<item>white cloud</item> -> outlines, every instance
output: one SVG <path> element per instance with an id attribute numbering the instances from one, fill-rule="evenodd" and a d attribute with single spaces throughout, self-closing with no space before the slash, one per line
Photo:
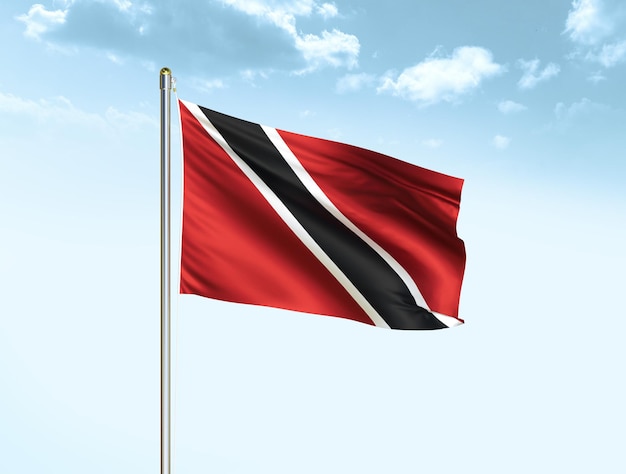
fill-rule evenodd
<path id="1" fill-rule="evenodd" d="M 128 11 L 133 5 L 131 1 L 127 0 L 113 0 L 113 3 L 118 7 L 120 11 Z"/>
<path id="2" fill-rule="evenodd" d="M 613 30 L 613 24 L 610 17 L 604 11 L 604 6 L 601 0 L 574 0 L 572 3 L 572 8 L 569 12 L 566 22 L 566 27 L 563 33 L 568 33 L 572 41 L 586 45 L 591 45 L 599 43 L 600 41 L 611 34 Z"/>
<path id="3" fill-rule="evenodd" d="M 464 46 L 455 49 L 450 57 L 444 58 L 430 57 L 412 67 L 406 69 L 395 78 L 393 73 L 389 73 L 381 80 L 383 81 L 377 92 L 389 92 L 395 95 L 418 103 L 425 106 L 437 103 L 442 101 L 451 102 L 457 101 L 462 95 L 466 94 L 479 87 L 483 80 L 501 73 L 505 71 L 505 67 L 494 62 L 490 51 L 479 47 Z"/>
<path id="4" fill-rule="evenodd" d="M 203 92 L 210 92 L 216 89 L 222 89 L 226 87 L 222 79 L 217 78 L 217 79 L 206 80 L 200 79 L 196 79 L 192 81 L 194 88 Z"/>
<path id="5" fill-rule="evenodd" d="M 338 30 L 329 31 L 323 31 L 321 37 L 313 34 L 299 35 L 295 36 L 295 45 L 309 65 L 296 73 L 306 73 L 327 65 L 335 67 L 344 66 L 351 69 L 357 65 L 357 60 L 360 48 L 360 43 L 356 36 L 344 33 Z"/>
<path id="6" fill-rule="evenodd" d="M 295 26 L 295 14 L 308 15 L 311 11 L 311 2 L 298 2 L 292 5 L 280 6 L 274 8 L 259 0 L 222 0 L 223 3 L 249 15 L 262 18 L 293 35 L 297 34 Z"/>
<path id="7" fill-rule="evenodd" d="M 439 139 L 431 138 L 430 139 L 422 140 L 421 143 L 424 146 L 434 149 L 441 147 L 443 144 L 443 140 Z"/>
<path id="8" fill-rule="evenodd" d="M 26 29 L 24 34 L 29 37 L 39 40 L 42 35 L 60 25 L 64 24 L 66 20 L 67 10 L 47 10 L 45 6 L 40 4 L 33 4 L 27 13 L 19 16 L 16 19 L 26 24 Z"/>
<path id="9" fill-rule="evenodd" d="M 493 139 L 492 142 L 493 146 L 500 150 L 504 150 L 504 149 L 508 148 L 512 140 L 508 137 L 500 135 L 496 135 Z"/>
<path id="10" fill-rule="evenodd" d="M 355 36 L 335 29 L 329 32 L 325 30 L 320 35 L 310 34 L 303 34 L 296 29 L 296 16 L 309 16 L 315 11 L 326 19 L 337 16 L 339 12 L 334 4 L 326 3 L 319 5 L 314 0 L 301 0 L 294 2 L 269 4 L 261 0 L 221 0 L 226 4 L 250 15 L 262 18 L 287 32 L 292 37 L 296 49 L 300 52 L 307 63 L 306 67 L 295 72 L 299 74 L 306 73 L 325 66 L 339 67 L 343 66 L 350 69 L 356 66 L 360 47 L 359 39 Z"/>
<path id="11" fill-rule="evenodd" d="M 522 111 L 527 110 L 527 107 L 522 104 L 509 100 L 501 101 L 498 105 L 498 109 L 501 113 L 506 114 L 518 113 Z"/>
<path id="12" fill-rule="evenodd" d="M 606 68 L 612 67 L 626 59 L 626 40 L 616 43 L 603 45 L 600 51 L 597 55 L 588 55 L 589 59 L 595 60 L 601 64 Z"/>
<path id="13" fill-rule="evenodd" d="M 539 83 L 547 80 L 557 75 L 560 71 L 560 67 L 554 63 L 549 63 L 543 70 L 539 70 L 540 61 L 537 59 L 527 61 L 520 59 L 518 62 L 519 67 L 524 71 L 522 76 L 518 82 L 518 86 L 522 89 L 532 89 Z"/>
<path id="14" fill-rule="evenodd" d="M 38 122 L 45 122 L 99 129 L 105 131 L 134 129 L 145 126 L 158 127 L 156 118 L 142 113 L 132 112 L 125 113 L 111 107 L 102 115 L 84 111 L 76 107 L 66 98 L 61 96 L 50 99 L 31 100 L 18 97 L 11 94 L 0 93 L 0 111 L 9 114 L 28 117 Z"/>
<path id="15" fill-rule="evenodd" d="M 150 116 L 143 113 L 135 112 L 122 112 L 110 106 L 105 112 L 104 116 L 108 124 L 110 124 L 117 128 L 120 128 L 124 130 L 135 130 L 145 126 L 148 127 L 158 127 L 158 123 L 155 117 Z"/>
<path id="16" fill-rule="evenodd" d="M 244 69 L 246 70 L 240 71 L 240 75 L 243 80 L 253 85 L 256 85 L 255 82 L 257 78 L 264 79 L 269 79 L 269 72 L 262 70 Z"/>
<path id="17" fill-rule="evenodd" d="M 189 58 L 188 64 L 203 64 L 218 65 L 223 70 L 230 66 L 230 72 L 248 69 L 294 71 L 301 74 L 325 67 L 344 67 L 349 69 L 357 66 L 360 44 L 356 36 L 332 28 L 322 31 L 301 31 L 298 19 L 314 17 L 330 20 L 339 16 L 339 10 L 332 1 L 314 0 L 215 0 L 207 2 L 158 2 L 154 7 L 142 0 L 54 0 L 58 10 L 51 10 L 39 4 L 33 5 L 27 13 L 16 18 L 25 24 L 24 34 L 30 37 L 54 42 L 46 44 L 52 47 L 72 45 L 78 48 L 93 47 L 109 54 L 110 59 L 132 57 L 147 61 L 171 62 L 166 58 Z M 168 38 L 174 37 L 189 46 L 182 49 Z M 100 20 L 98 28 L 84 27 Z M 165 36 L 159 33 L 165 29 L 171 33 Z M 236 36 L 227 32 L 237 31 Z"/>
<path id="18" fill-rule="evenodd" d="M 340 141 L 343 137 L 343 133 L 340 129 L 336 128 L 332 128 L 332 129 L 327 130 L 327 133 L 330 138 L 334 140 Z"/>
<path id="19" fill-rule="evenodd" d="M 222 0 L 223 3 L 249 15 L 263 18 L 278 27 L 286 31 L 291 35 L 295 37 L 299 36 L 296 26 L 296 16 L 302 16 L 307 17 L 316 12 L 325 19 L 336 17 L 339 13 L 337 7 L 331 3 L 324 3 L 319 6 L 315 0 L 300 0 L 288 2 L 283 1 L 253 0 Z"/>
<path id="20" fill-rule="evenodd" d="M 338 15 L 338 10 L 336 6 L 334 4 L 330 3 L 325 3 L 317 7 L 317 13 L 321 15 L 324 19 L 327 19 L 335 17 Z"/>
<path id="21" fill-rule="evenodd" d="M 588 80 L 593 83 L 596 84 L 604 80 L 606 80 L 606 77 L 599 71 L 597 71 L 587 78 L 589 79 Z"/>
<path id="22" fill-rule="evenodd" d="M 585 98 L 584 98 L 579 101 L 575 102 L 568 106 L 561 102 L 557 103 L 554 110 L 555 115 L 558 121 L 563 122 L 569 122 L 582 116 L 597 112 L 603 112 L 609 110 L 609 107 L 603 104 L 597 103 Z"/>
<path id="23" fill-rule="evenodd" d="M 365 73 L 360 73 L 358 74 L 349 74 L 345 75 L 338 80 L 336 86 L 336 91 L 339 93 L 343 93 L 357 91 L 367 86 L 371 85 L 375 82 L 376 78 L 374 75 Z"/>
<path id="24" fill-rule="evenodd" d="M 612 120 L 624 120 L 619 113 L 616 114 L 609 106 L 600 103 L 594 102 L 586 98 L 580 100 L 569 105 L 561 102 L 557 103 L 554 109 L 555 121 L 548 125 L 548 129 L 552 128 L 562 132 L 574 127 L 580 127 L 583 131 L 601 117 L 604 120 L 608 120 L 609 117 L 613 116 Z"/>
<path id="25" fill-rule="evenodd" d="M 122 65 L 124 62 L 120 57 L 110 52 L 109 51 L 106 55 L 107 59 L 108 59 L 115 64 L 120 65 Z"/>
<path id="26" fill-rule="evenodd" d="M 104 122 L 102 118 L 96 114 L 92 114 L 84 112 L 76 108 L 67 98 L 60 96 L 50 99 L 42 99 L 37 101 L 18 97 L 11 94 L 0 93 L 0 110 L 7 113 L 18 115 L 28 116 L 39 121 L 43 121 L 54 120 L 55 122 L 74 123 L 88 123 L 94 125 L 102 125 Z"/>
<path id="27" fill-rule="evenodd" d="M 315 2 L 312 0 L 302 0 L 290 2 L 286 1 L 251 0 L 221 0 L 222 3 L 226 5 L 231 6 L 245 13 L 259 16 L 265 13 L 280 11 L 292 14 L 301 15 L 307 15 L 311 13 Z"/>
<path id="28" fill-rule="evenodd" d="M 617 3 L 600 0 L 574 0 L 566 22 L 566 27 L 564 33 L 568 33 L 571 40 L 576 44 L 576 49 L 567 56 L 571 59 L 578 59 L 599 64 L 606 68 L 612 67 L 626 60 L 626 40 L 622 37 L 615 37 L 616 33 L 623 29 L 624 11 Z M 598 74 L 592 77 L 600 77 Z"/>

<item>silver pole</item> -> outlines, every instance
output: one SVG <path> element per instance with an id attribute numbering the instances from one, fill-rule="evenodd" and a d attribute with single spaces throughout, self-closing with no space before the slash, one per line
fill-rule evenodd
<path id="1" fill-rule="evenodd" d="M 171 433 L 170 424 L 171 414 L 170 393 L 170 316 L 171 312 L 170 295 L 170 190 L 170 119 L 171 115 L 170 100 L 172 85 L 172 78 L 170 68 L 161 68 L 160 75 L 161 107 L 160 112 L 161 134 L 161 268 L 161 474 L 171 474 Z"/>

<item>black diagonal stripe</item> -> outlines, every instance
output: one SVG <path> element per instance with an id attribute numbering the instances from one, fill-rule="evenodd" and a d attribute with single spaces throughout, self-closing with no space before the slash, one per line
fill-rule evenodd
<path id="1" fill-rule="evenodd" d="M 378 253 L 331 214 L 317 201 L 302 183 L 258 124 L 251 123 L 200 107 L 203 112 L 233 149 L 279 198 L 324 251 L 329 256 L 392 329 L 439 329 L 447 327 L 430 312 L 417 305 L 407 286 L 400 277 Z"/>

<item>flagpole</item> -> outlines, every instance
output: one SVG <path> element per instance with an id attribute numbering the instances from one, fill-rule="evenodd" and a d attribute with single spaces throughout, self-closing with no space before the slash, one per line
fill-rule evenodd
<path id="1" fill-rule="evenodd" d="M 161 445 L 161 474 L 171 474 L 171 434 L 170 421 L 171 417 L 170 390 L 170 314 L 171 310 L 170 297 L 170 191 L 170 119 L 171 115 L 170 100 L 172 85 L 172 78 L 170 69 L 163 67 L 160 72 L 160 78 L 161 104 L 160 108 L 161 140 L 161 279 L 161 429 L 160 435 Z"/>

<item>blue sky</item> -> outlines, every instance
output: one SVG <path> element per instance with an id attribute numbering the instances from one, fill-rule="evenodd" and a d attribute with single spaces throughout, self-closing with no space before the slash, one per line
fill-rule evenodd
<path id="1" fill-rule="evenodd" d="M 46 0 L 3 2 L 0 6 L 0 147 L 0 284 L 3 304 L 0 313 L 0 458 L 7 473 L 157 473 L 159 461 L 159 68 L 172 68 L 180 97 L 247 120 L 368 148 L 466 179 L 458 228 L 469 257 L 459 312 L 466 325 L 434 333 L 384 331 L 347 321 L 181 296 L 174 299 L 174 472 L 267 473 L 623 472 L 626 414 L 623 376 L 625 316 L 623 301 L 626 230 L 625 160 L 626 6 L 617 0 L 425 1 L 206 0 L 202 1 Z M 174 131 L 174 222 L 179 219 L 180 141 Z"/>

